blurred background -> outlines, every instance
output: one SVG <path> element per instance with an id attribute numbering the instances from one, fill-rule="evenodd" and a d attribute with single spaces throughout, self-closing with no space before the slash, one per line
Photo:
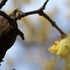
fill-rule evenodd
<path id="1" fill-rule="evenodd" d="M 57 40 L 59 38 L 60 34 L 54 27 L 52 27 L 50 23 L 43 17 L 38 15 L 39 14 L 33 14 L 35 15 L 30 15 L 17 21 L 18 23 L 19 29 L 24 33 L 25 39 L 24 41 L 18 36 L 15 43 L 7 52 L 4 58 L 4 63 L 3 61 L 1 67 L 0 65 L 0 70 L 10 70 L 14 69 L 19 70 L 70 70 L 70 65 L 66 64 L 64 60 L 59 57 L 58 55 L 50 53 L 49 51 L 48 53 L 48 48 L 52 46 L 53 42 Z M 50 16 L 51 19 L 54 20 L 61 30 L 62 29 L 66 34 L 70 29 L 70 0 L 49 0 L 48 4 L 47 4 L 45 9 L 44 12 L 49 16 Z M 3 6 L 2 10 L 6 12 L 8 14 L 9 14 L 14 10 L 17 8 L 19 8 L 21 11 L 26 12 L 36 10 L 40 8 L 44 3 L 47 0 L 8 0 L 5 6 Z"/>

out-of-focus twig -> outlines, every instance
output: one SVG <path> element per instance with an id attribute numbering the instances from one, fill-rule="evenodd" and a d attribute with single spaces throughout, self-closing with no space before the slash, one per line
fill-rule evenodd
<path id="1" fill-rule="evenodd" d="M 8 0 L 2 0 L 0 4 L 0 9 L 5 5 Z"/>
<path id="2" fill-rule="evenodd" d="M 0 15 L 3 16 L 6 20 L 7 18 L 7 20 L 10 24 L 10 25 L 14 26 L 13 25 L 11 22 L 14 20 L 12 18 L 3 11 L 0 10 Z"/>

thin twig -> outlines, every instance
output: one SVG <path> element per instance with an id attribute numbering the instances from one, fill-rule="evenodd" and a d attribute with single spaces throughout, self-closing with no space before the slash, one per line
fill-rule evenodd
<path id="1" fill-rule="evenodd" d="M 8 0 L 2 0 L 0 4 L 0 9 L 5 5 Z"/>
<path id="2" fill-rule="evenodd" d="M 45 7 L 47 4 L 49 0 L 45 1 L 45 2 L 41 8 L 43 11 L 45 8 Z"/>
<path id="3" fill-rule="evenodd" d="M 44 17 L 50 22 L 52 26 L 56 28 L 60 33 L 62 35 L 66 35 L 55 23 L 48 15 L 43 12 L 42 13 L 41 15 Z"/>
<path id="4" fill-rule="evenodd" d="M 52 26 L 56 28 L 60 33 L 61 35 L 65 35 L 63 34 L 67 35 L 55 24 L 55 23 L 48 15 L 43 12 L 43 10 L 44 10 L 46 5 L 49 0 L 47 0 L 44 4 L 40 9 L 28 12 L 25 12 L 25 13 L 21 11 L 19 13 L 21 12 L 21 14 L 14 19 L 17 20 L 29 15 L 34 14 L 39 14 L 39 15 L 44 17 L 45 18 L 50 22 Z M 16 8 L 15 12 L 17 10 Z"/>

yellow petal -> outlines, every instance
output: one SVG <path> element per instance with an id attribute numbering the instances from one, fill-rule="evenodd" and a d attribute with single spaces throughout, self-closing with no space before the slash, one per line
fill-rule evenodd
<path id="1" fill-rule="evenodd" d="M 48 49 L 51 53 L 56 53 L 57 51 L 58 50 L 54 48 L 57 46 L 53 45 L 52 47 Z"/>
<path id="2" fill-rule="evenodd" d="M 56 53 L 58 49 L 57 46 L 57 45 L 59 42 L 60 41 L 56 41 L 52 44 L 54 45 L 48 49 L 50 51 L 48 52 L 55 53 Z"/>
<path id="3" fill-rule="evenodd" d="M 68 63 L 70 64 L 70 52 L 64 56 L 64 60 Z"/>
<path id="4" fill-rule="evenodd" d="M 57 46 L 58 48 L 57 54 L 63 55 L 63 56 L 67 54 L 70 50 L 70 41 L 68 39 L 70 38 L 65 38 L 64 40 L 63 38 Z"/>

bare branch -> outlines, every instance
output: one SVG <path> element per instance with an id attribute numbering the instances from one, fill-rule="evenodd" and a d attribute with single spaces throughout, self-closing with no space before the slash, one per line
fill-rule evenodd
<path id="1" fill-rule="evenodd" d="M 20 14 L 18 16 L 14 17 L 15 22 L 16 21 L 19 19 L 21 19 L 23 17 L 33 14 L 39 14 L 39 15 L 44 17 L 45 18 L 50 22 L 52 26 L 56 28 L 60 33 L 61 35 L 65 34 L 55 23 L 48 15 L 43 12 L 43 11 L 45 8 L 45 7 L 49 0 L 46 0 L 42 7 L 40 9 L 28 12 L 25 12 L 25 13 L 21 11 L 18 9 L 14 10 L 12 13 L 13 17 L 16 13 L 17 12 Z M 0 11 L 0 15 L 1 15 L 6 18 L 9 22 L 11 26 L 12 25 L 14 28 L 14 24 L 9 21 L 11 21 L 13 20 L 12 18 L 7 15 L 7 14 L 2 11 Z M 0 7 L 1 7 L 5 4 L 7 0 L 2 0 L 1 5 L 0 3 Z M 11 14 L 10 13 L 10 15 L 11 15 Z"/>
<path id="2" fill-rule="evenodd" d="M 51 25 L 57 29 L 60 33 L 62 35 L 67 35 L 54 23 L 57 23 L 53 21 L 48 15 L 43 12 L 42 11 L 42 16 L 46 18 L 51 24 Z"/>
<path id="3" fill-rule="evenodd" d="M 16 25 L 17 24 L 16 20 L 12 18 L 4 12 L 0 10 L 0 15 L 4 17 L 9 23 L 9 24 L 17 30 Z"/>
<path id="4" fill-rule="evenodd" d="M 2 0 L 0 4 L 0 9 L 3 7 L 8 0 Z"/>
<path id="5" fill-rule="evenodd" d="M 49 0 L 46 0 L 41 9 L 44 10 L 46 5 L 47 5 L 47 4 Z"/>
<path id="6" fill-rule="evenodd" d="M 40 9 L 28 12 L 25 12 L 25 13 L 17 9 L 15 11 L 14 12 L 17 10 L 17 12 L 19 12 L 21 14 L 16 17 L 15 16 L 15 20 L 17 20 L 29 15 L 35 14 L 39 14 L 39 15 L 44 17 L 45 18 L 50 22 L 52 26 L 56 28 L 60 33 L 62 35 L 66 34 L 55 24 L 55 23 L 48 15 L 43 12 L 44 9 L 46 5 L 49 0 L 47 0 L 44 4 Z"/>
<path id="7" fill-rule="evenodd" d="M 4 17 L 6 19 L 7 19 L 8 22 L 12 21 L 12 18 L 11 18 L 4 12 L 0 10 L 0 15 Z"/>

